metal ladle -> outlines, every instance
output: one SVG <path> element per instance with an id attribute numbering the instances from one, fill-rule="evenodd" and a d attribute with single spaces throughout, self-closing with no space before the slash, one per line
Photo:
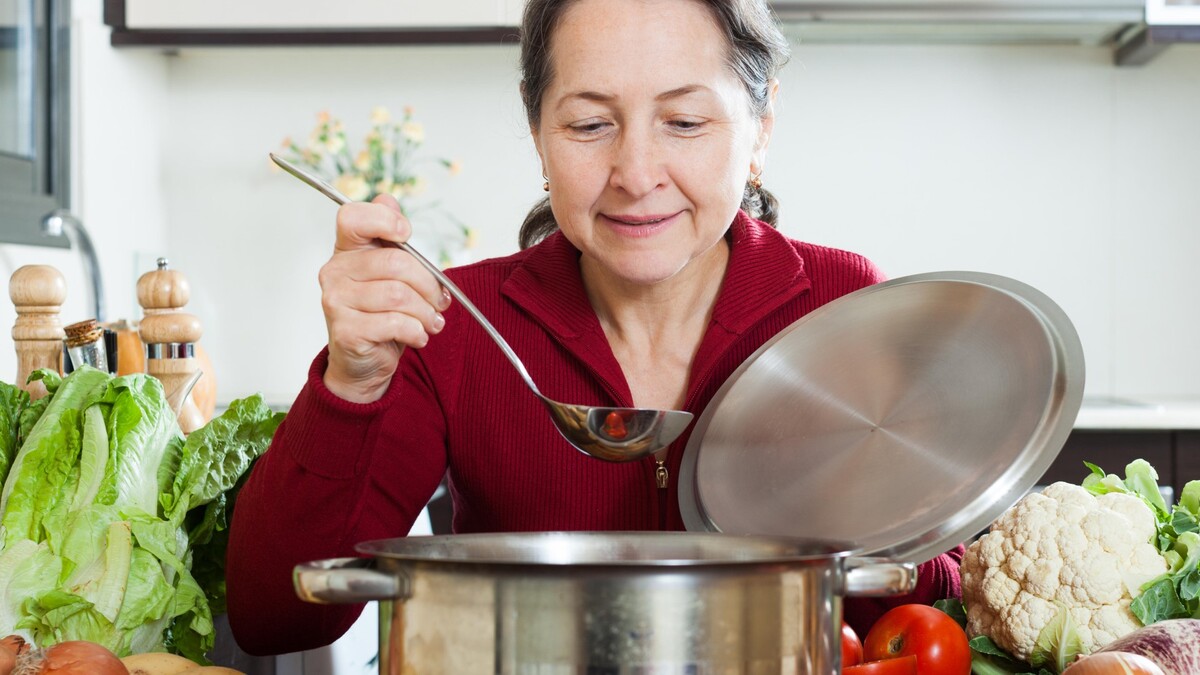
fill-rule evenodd
<path id="1" fill-rule="evenodd" d="M 555 425 L 567 441 L 584 454 L 610 462 L 624 462 L 638 459 L 666 447 L 684 431 L 694 416 L 690 412 L 682 411 L 566 404 L 552 400 L 541 393 L 522 362 L 506 341 L 480 311 L 445 274 L 406 242 L 394 244 L 411 255 L 440 282 L 443 287 L 463 306 L 497 344 L 531 390 L 546 406 Z M 282 168 L 341 205 L 352 201 L 319 177 L 272 153 L 270 158 Z"/>

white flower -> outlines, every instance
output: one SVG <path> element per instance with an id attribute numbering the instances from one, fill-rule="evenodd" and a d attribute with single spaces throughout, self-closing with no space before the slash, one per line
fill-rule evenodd
<path id="1" fill-rule="evenodd" d="M 359 152 L 354 162 L 354 168 L 361 172 L 367 171 L 371 165 L 371 155 L 365 150 Z"/>
<path id="2" fill-rule="evenodd" d="M 408 193 L 412 195 L 419 195 L 424 193 L 427 186 L 426 180 L 420 176 L 414 176 L 411 183 L 408 186 Z"/>
<path id="3" fill-rule="evenodd" d="M 345 139 L 343 135 L 339 134 L 330 134 L 327 139 L 325 145 L 326 150 L 331 154 L 338 154 L 345 146 Z"/>
<path id="4" fill-rule="evenodd" d="M 377 194 L 392 193 L 395 186 L 395 183 L 391 179 L 385 178 L 375 183 L 374 190 Z"/>
<path id="5" fill-rule="evenodd" d="M 334 186 L 351 200 L 358 201 L 366 200 L 370 193 L 370 189 L 368 184 L 360 175 L 339 175 L 334 181 Z"/>
<path id="6" fill-rule="evenodd" d="M 401 126 L 401 133 L 404 138 L 414 143 L 422 143 L 425 139 L 423 125 L 417 122 L 407 122 Z"/>
<path id="7" fill-rule="evenodd" d="M 462 164 L 457 160 L 451 160 L 447 165 L 448 172 L 452 176 L 456 176 L 460 174 L 462 170 Z"/>
<path id="8" fill-rule="evenodd" d="M 372 109 L 370 120 L 371 119 L 372 124 L 377 126 L 387 124 L 391 118 L 389 110 L 385 107 L 381 106 L 377 106 Z"/>

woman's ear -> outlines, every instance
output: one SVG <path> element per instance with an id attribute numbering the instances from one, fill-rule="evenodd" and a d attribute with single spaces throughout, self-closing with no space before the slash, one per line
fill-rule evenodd
<path id="1" fill-rule="evenodd" d="M 751 173 L 756 175 L 761 172 L 765 163 L 765 157 L 775 119 L 774 107 L 780 86 L 778 79 L 773 79 L 768 86 L 768 98 L 766 108 L 760 120 L 760 127 L 752 157 Z"/>

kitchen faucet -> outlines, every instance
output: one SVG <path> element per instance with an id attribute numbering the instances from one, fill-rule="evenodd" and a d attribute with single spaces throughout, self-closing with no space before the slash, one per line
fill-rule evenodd
<path id="1" fill-rule="evenodd" d="M 103 286 L 97 257 L 89 235 L 80 220 L 67 210 L 57 209 L 46 215 L 42 222 L 42 232 L 47 236 L 61 236 L 65 233 L 68 238 L 78 249 L 83 259 L 86 274 L 90 277 L 95 320 L 102 322 L 104 318 L 104 299 Z"/>

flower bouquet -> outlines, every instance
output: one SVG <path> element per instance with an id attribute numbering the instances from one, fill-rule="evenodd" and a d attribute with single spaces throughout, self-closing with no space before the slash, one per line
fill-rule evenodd
<path id="1" fill-rule="evenodd" d="M 284 139 L 281 153 L 286 159 L 312 169 L 349 198 L 356 201 L 370 201 L 380 194 L 389 194 L 397 200 L 403 213 L 414 223 L 414 240 L 436 246 L 438 262 L 444 267 L 453 263 L 457 255 L 475 246 L 475 232 L 435 202 L 423 203 L 419 200 L 426 190 L 426 178 L 417 171 L 422 164 L 438 166 L 452 176 L 461 172 L 461 164 L 450 159 L 418 157 L 418 151 L 426 138 L 423 126 L 413 119 L 413 108 L 405 107 L 399 120 L 394 119 L 386 107 L 373 108 L 370 119 L 371 125 L 361 149 L 356 152 L 347 143 L 343 122 L 326 112 L 319 113 L 317 123 L 303 146 L 289 137 Z"/>

